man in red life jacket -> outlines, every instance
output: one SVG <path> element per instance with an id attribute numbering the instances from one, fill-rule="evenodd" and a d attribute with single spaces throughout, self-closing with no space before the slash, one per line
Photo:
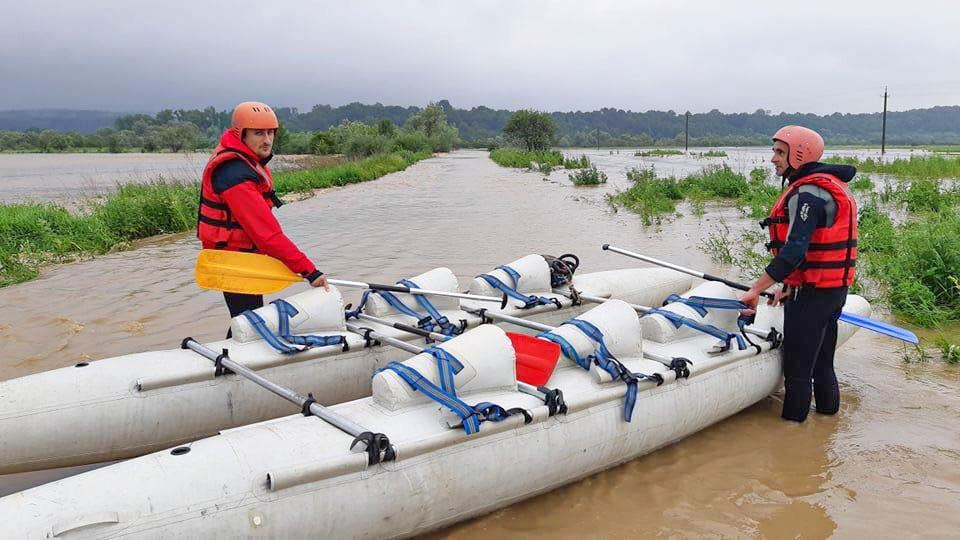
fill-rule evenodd
<path id="1" fill-rule="evenodd" d="M 783 362 L 785 393 L 782 418 L 802 423 L 809 413 L 811 401 L 811 385 L 818 413 L 832 415 L 839 411 L 839 389 L 833 365 L 837 334 L 837 323 L 846 299 L 848 287 L 853 283 L 857 250 L 857 205 L 846 185 L 855 175 L 857 169 L 846 165 L 827 165 L 817 162 L 824 150 L 823 138 L 814 131 L 800 126 L 786 126 L 777 131 L 773 138 L 773 163 L 777 173 L 788 183 L 767 218 L 761 222 L 761 227 L 769 227 L 770 241 L 767 245 L 774 257 L 763 274 L 740 299 L 754 310 L 762 292 L 778 282 L 785 284 L 768 303 L 774 305 L 784 302 Z"/>
<path id="2" fill-rule="evenodd" d="M 267 105 L 257 102 L 243 102 L 234 109 L 230 127 L 221 136 L 220 143 L 203 171 L 197 230 L 203 248 L 264 253 L 282 261 L 289 269 L 302 276 L 313 286 L 329 289 L 326 278 L 311 261 L 283 232 L 271 210 L 283 204 L 274 191 L 272 175 L 267 165 L 273 156 L 272 149 L 275 135 L 279 124 L 276 115 Z M 231 317 L 263 305 L 263 296 L 224 292 L 224 296 Z"/>

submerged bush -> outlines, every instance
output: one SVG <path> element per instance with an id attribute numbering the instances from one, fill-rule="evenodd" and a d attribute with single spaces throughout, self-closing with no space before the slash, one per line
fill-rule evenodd
<path id="1" fill-rule="evenodd" d="M 870 191 L 874 189 L 875 185 L 869 176 L 865 175 L 857 175 L 848 185 L 851 190 L 858 191 Z"/>
<path id="2" fill-rule="evenodd" d="M 606 174 L 602 171 L 599 171 L 595 165 L 591 165 L 590 167 L 568 175 L 569 179 L 577 186 L 594 185 L 598 185 L 607 182 L 608 178 Z"/>
<path id="3" fill-rule="evenodd" d="M 574 159 L 570 158 L 564 158 L 563 163 L 563 167 L 566 169 L 581 169 L 590 167 L 591 163 L 587 156 L 582 154 L 579 158 Z"/>

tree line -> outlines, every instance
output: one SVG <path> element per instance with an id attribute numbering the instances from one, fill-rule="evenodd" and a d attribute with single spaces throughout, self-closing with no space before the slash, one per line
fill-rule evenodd
<path id="1" fill-rule="evenodd" d="M 303 113 L 296 108 L 280 107 L 275 109 L 283 127 L 278 149 L 289 153 L 313 152 L 318 146 L 327 151 L 333 144 L 346 145 L 357 151 L 364 144 L 378 144 L 370 129 L 387 130 L 380 138 L 384 141 L 410 135 L 409 124 L 442 113 L 447 132 L 429 134 L 430 146 L 441 148 L 458 143 L 463 146 L 498 146 L 507 142 L 502 133 L 515 111 L 480 106 L 469 109 L 456 109 L 446 99 L 424 107 L 408 107 L 353 103 L 338 107 L 318 105 Z M 87 149 L 101 151 L 179 151 L 213 147 L 222 131 L 229 125 L 230 111 L 208 107 L 203 109 L 165 109 L 154 115 L 142 114 L 124 115 L 114 119 L 112 126 L 99 128 L 91 133 L 37 128 L 13 131 L 0 131 L 0 151 L 59 151 Z M 751 113 L 722 113 L 717 110 L 689 115 L 690 144 L 704 146 L 768 144 L 771 133 L 785 124 L 801 124 L 817 130 L 832 144 L 880 144 L 882 120 L 879 113 L 817 115 L 802 113 L 773 114 L 759 109 Z M 636 112 L 604 107 L 596 111 L 556 112 L 546 113 L 557 127 L 550 143 L 557 146 L 669 146 L 683 144 L 686 115 L 675 111 Z M 960 105 L 887 113 L 887 143 L 894 145 L 960 144 Z M 8 112 L 0 115 L 0 129 L 4 126 Z M 44 126 L 56 125 L 47 115 Z M 390 132 L 386 122 L 395 128 Z"/>

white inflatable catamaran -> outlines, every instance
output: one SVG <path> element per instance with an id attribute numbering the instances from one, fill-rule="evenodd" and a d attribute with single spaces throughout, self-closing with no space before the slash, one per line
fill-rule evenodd
<path id="1" fill-rule="evenodd" d="M 226 371 L 191 350 L 181 348 L 114 357 L 0 382 L 0 474 L 92 463 L 133 457 L 217 433 L 223 430 L 296 412 L 295 406 Z M 557 325 L 587 308 L 554 291 L 577 267 L 576 257 L 555 258 L 531 254 L 474 279 L 469 288 L 472 294 L 497 298 L 509 291 L 509 305 L 464 299 L 383 292 L 365 294 L 363 305 L 345 314 L 341 293 L 333 286 L 329 292 L 314 289 L 291 296 L 232 320 L 232 339 L 206 344 L 219 354 L 225 350 L 233 360 L 301 394 L 312 393 L 321 404 L 331 405 L 371 395 L 371 374 L 392 361 L 403 359 L 405 352 L 376 344 L 363 329 L 411 342 L 421 338 L 392 325 L 410 325 L 451 335 L 481 323 L 480 309 Z M 691 278 L 670 270 L 647 268 L 576 274 L 575 287 L 586 295 L 620 298 L 630 302 L 659 305 L 667 296 L 690 289 Z M 459 284 L 450 269 L 439 268 L 400 282 L 412 286 L 458 294 Z"/>
<path id="2" fill-rule="evenodd" d="M 256 381 L 301 406 L 307 412 L 221 432 L 216 436 L 75 476 L 0 499 L 4 533 L 15 538 L 70 538 L 252 536 L 263 537 L 393 537 L 417 534 L 502 507 L 636 457 L 673 442 L 752 405 L 776 389 L 782 374 L 775 331 L 782 327 L 782 310 L 762 306 L 752 327 L 770 339 L 750 339 L 738 316 L 735 294 L 726 285 L 706 282 L 681 295 L 651 295 L 667 305 L 654 309 L 612 298 L 575 315 L 567 310 L 568 319 L 555 328 L 491 310 L 483 318 L 533 327 L 564 352 L 545 385 L 535 392 L 518 383 L 514 343 L 501 327 L 485 324 L 417 353 L 419 348 L 378 330 L 365 335 L 416 353 L 412 358 L 386 363 L 373 375 L 371 396 L 324 408 L 263 378 L 217 351 L 190 341 L 180 354 L 236 372 L 226 380 Z M 864 316 L 871 309 L 863 298 L 850 295 L 846 310 Z M 857 328 L 841 322 L 837 344 L 844 343 Z M 584 292 L 582 300 L 602 300 Z M 644 296 L 635 285 L 633 298 Z"/>

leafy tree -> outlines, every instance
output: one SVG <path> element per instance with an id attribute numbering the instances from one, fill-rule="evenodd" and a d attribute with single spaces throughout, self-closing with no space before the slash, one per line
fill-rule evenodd
<path id="1" fill-rule="evenodd" d="M 288 131 L 282 123 L 276 131 L 273 144 L 273 154 L 280 154 L 284 153 L 288 145 L 290 136 Z"/>
<path id="2" fill-rule="evenodd" d="M 503 130 L 504 136 L 509 140 L 523 147 L 529 151 L 548 149 L 556 137 L 556 124 L 548 113 L 529 110 L 519 110 L 511 116 Z"/>
<path id="3" fill-rule="evenodd" d="M 412 130 L 423 132 L 429 137 L 439 136 L 446 125 L 447 127 L 446 114 L 442 107 L 431 102 L 426 108 L 419 112 L 412 115 L 406 122 L 405 127 Z"/>
<path id="4" fill-rule="evenodd" d="M 380 120 L 377 124 L 377 128 L 380 135 L 387 137 L 391 137 L 395 134 L 396 130 L 396 125 L 389 119 L 384 118 Z"/>

